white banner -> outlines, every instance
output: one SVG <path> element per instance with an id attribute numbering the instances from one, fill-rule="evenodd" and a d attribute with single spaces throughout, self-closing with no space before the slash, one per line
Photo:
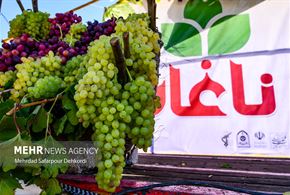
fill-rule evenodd
<path id="1" fill-rule="evenodd" d="M 198 0 L 181 2 L 175 1 L 162 1 L 158 6 L 159 27 L 163 34 L 164 48 L 162 52 L 158 93 L 162 101 L 162 108 L 156 112 L 156 126 L 152 151 L 156 153 L 167 153 L 213 155 L 238 155 L 243 154 L 275 156 L 290 156 L 290 112 L 290 25 L 289 21 L 290 1 L 258 1 L 246 0 L 239 1 Z"/>

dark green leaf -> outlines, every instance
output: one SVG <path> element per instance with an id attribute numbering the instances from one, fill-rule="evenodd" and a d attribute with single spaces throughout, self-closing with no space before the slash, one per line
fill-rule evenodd
<path id="1" fill-rule="evenodd" d="M 11 100 L 7 100 L 7 101 L 0 103 L 0 119 L 11 109 L 14 107 L 14 102 Z"/>
<path id="2" fill-rule="evenodd" d="M 1 150 L 0 157 L 0 165 L 2 168 L 4 172 L 6 172 L 10 170 L 15 169 L 16 167 L 15 159 L 23 159 L 28 157 L 30 155 L 25 154 L 15 153 L 14 151 L 14 147 L 17 146 L 27 146 L 31 145 L 31 143 L 30 141 L 22 140 L 20 134 L 17 134 L 15 137 L 4 142 L 0 142 L 0 152 Z"/>
<path id="3" fill-rule="evenodd" d="M 75 101 L 69 98 L 68 95 L 64 95 L 62 99 L 62 104 L 65 109 L 69 110 L 76 109 L 76 106 Z"/>
<path id="4" fill-rule="evenodd" d="M 76 125 L 80 122 L 79 121 L 76 115 L 76 110 L 72 109 L 74 110 L 70 110 L 67 114 L 68 119 L 71 124 L 75 126 Z"/>
<path id="5" fill-rule="evenodd" d="M 37 105 L 27 119 L 27 129 L 30 129 L 34 122 L 36 115 L 38 114 L 42 107 L 43 106 L 39 105 L 38 106 Z"/>
<path id="6" fill-rule="evenodd" d="M 7 116 L 5 115 L 0 121 L 0 141 L 4 141 L 12 138 L 17 135 L 17 130 L 12 116 Z M 16 121 L 21 130 L 25 130 L 27 119 L 23 117 L 16 117 Z"/>
<path id="7" fill-rule="evenodd" d="M 16 115 L 17 113 L 17 116 L 21 116 L 25 117 L 29 115 L 30 113 L 31 107 L 26 107 L 28 108 L 23 108 L 18 111 L 17 111 Z M 29 102 L 27 98 L 28 97 L 23 97 L 21 100 L 20 104 L 25 104 L 29 103 Z"/>
<path id="8" fill-rule="evenodd" d="M 238 50 L 244 46 L 247 42 L 249 40 L 250 34 L 250 28 L 249 15 L 245 14 L 244 15 L 228 16 L 222 18 L 215 22 L 211 28 L 208 34 L 208 54 L 212 55 L 217 54 L 222 54 L 234 52 Z"/>
<path id="9" fill-rule="evenodd" d="M 201 38 L 199 33 L 197 29 L 195 29 L 192 25 L 184 23 L 167 24 L 165 23 L 161 25 L 162 35 L 162 39 L 164 43 L 164 46 L 165 50 L 174 55 L 182 57 L 195 56 L 201 55 L 202 54 L 201 43 Z"/>
<path id="10" fill-rule="evenodd" d="M 68 134 L 74 132 L 75 128 L 71 123 L 67 122 L 65 126 L 64 133 Z"/>
<path id="11" fill-rule="evenodd" d="M 60 194 L 62 192 L 61 188 L 57 179 L 53 178 L 52 178 L 48 180 L 48 184 L 46 189 L 45 190 L 47 195 L 53 195 Z"/>
<path id="12" fill-rule="evenodd" d="M 10 79 L 9 81 L 5 83 L 4 88 L 4 89 L 8 89 L 12 88 L 14 83 L 14 79 Z"/>
<path id="13" fill-rule="evenodd" d="M 24 169 L 21 167 L 17 167 L 17 168 L 11 171 L 13 176 L 14 177 L 18 179 L 19 180 L 23 180 L 25 184 L 31 179 L 31 173 L 28 173 L 22 170 Z"/>
<path id="14" fill-rule="evenodd" d="M 86 138 L 84 139 L 90 139 L 91 137 L 90 135 L 93 133 L 91 132 L 87 129 L 82 126 L 83 125 L 79 123 L 78 125 L 74 126 L 73 133 L 67 135 L 67 139 L 71 141 L 78 140 L 84 137 L 85 136 Z"/>
<path id="15" fill-rule="evenodd" d="M 57 120 L 54 124 L 54 130 L 56 134 L 57 135 L 61 134 L 63 132 L 65 123 L 67 121 L 67 117 L 65 114 L 63 117 Z"/>
<path id="16" fill-rule="evenodd" d="M 0 194 L 3 195 L 14 195 L 15 189 L 20 188 L 20 189 L 22 188 L 20 184 L 19 183 L 16 178 L 12 177 L 10 174 L 6 173 L 0 173 Z"/>
<path id="17" fill-rule="evenodd" d="M 40 132 L 46 128 L 47 126 L 47 122 L 48 112 L 42 107 L 34 118 L 33 120 L 32 129 L 33 132 Z"/>
<path id="18" fill-rule="evenodd" d="M 218 1 L 220 0 L 206 0 L 208 1 L 200 0 L 189 0 L 186 5 L 184 11 L 184 16 L 185 18 L 193 20 L 200 24 L 201 27 L 204 28 L 210 20 L 212 18 L 216 15 L 222 12 L 222 7 L 220 2 Z"/>

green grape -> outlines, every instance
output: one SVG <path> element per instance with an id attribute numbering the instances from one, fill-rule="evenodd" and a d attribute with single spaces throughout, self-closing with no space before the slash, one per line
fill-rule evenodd
<path id="1" fill-rule="evenodd" d="M 72 24 L 70 27 L 69 33 L 65 35 L 64 41 L 70 45 L 70 46 L 74 46 L 76 41 L 80 40 L 82 33 L 86 31 L 87 29 L 86 25 L 85 25 L 81 23 L 75 23 L 77 24 Z"/>
<path id="2" fill-rule="evenodd" d="M 25 12 L 21 13 L 23 14 L 17 15 L 16 16 L 13 20 L 12 19 L 9 23 L 10 29 L 8 33 L 8 37 L 19 37 L 23 32 L 26 28 L 26 21 Z"/>
<path id="3" fill-rule="evenodd" d="M 85 56 L 79 55 L 75 57 L 74 57 L 67 62 L 63 68 L 64 76 L 64 80 L 67 85 L 73 85 L 77 83 L 84 75 L 87 71 L 83 62 Z"/>
<path id="4" fill-rule="evenodd" d="M 5 86 L 8 82 L 13 81 L 15 80 L 16 76 L 15 72 L 13 71 L 7 71 L 5 72 L 0 72 L 0 89 L 4 89 Z"/>
<path id="5" fill-rule="evenodd" d="M 56 96 L 60 89 L 65 87 L 64 83 L 62 79 L 56 76 L 45 76 L 45 77 L 38 80 L 37 81 L 33 87 L 29 87 L 28 90 L 28 95 L 33 97 L 37 99 L 42 98 L 50 98 Z"/>
<path id="6" fill-rule="evenodd" d="M 17 37 L 21 36 L 21 34 L 25 33 L 29 34 L 33 38 L 41 40 L 47 37 L 49 33 L 50 29 L 50 22 L 48 21 L 49 15 L 48 13 L 40 12 L 41 11 L 36 12 L 30 11 L 25 11 L 21 13 L 23 14 L 18 15 L 12 20 L 9 22 L 10 26 L 10 31 L 8 32 L 8 36 L 11 37 Z"/>
<path id="7" fill-rule="evenodd" d="M 51 76 L 51 75 L 62 78 L 61 67 L 61 58 L 57 56 L 56 57 L 52 51 L 50 51 L 47 56 L 35 60 L 32 58 L 21 58 L 21 59 L 23 63 L 15 65 L 17 71 L 16 75 L 16 79 L 13 85 L 13 88 L 11 92 L 11 99 L 12 99 L 17 102 L 28 92 L 28 88 L 33 87 L 34 87 L 35 83 L 41 78 L 43 78 L 46 76 Z"/>

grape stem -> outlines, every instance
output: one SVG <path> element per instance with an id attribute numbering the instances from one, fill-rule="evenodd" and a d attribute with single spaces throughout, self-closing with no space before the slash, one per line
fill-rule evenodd
<path id="1" fill-rule="evenodd" d="M 90 1 L 84 4 L 77 7 L 66 12 L 66 13 L 73 12 L 74 12 L 88 6 L 93 3 L 97 2 L 99 0 L 94 0 Z"/>
<path id="2" fill-rule="evenodd" d="M 16 1 L 22 12 L 25 10 L 25 9 L 21 1 L 22 0 L 16 0 Z"/>
<path id="3" fill-rule="evenodd" d="M 16 117 L 16 112 L 14 112 L 13 117 L 13 121 L 15 125 L 18 135 L 19 134 L 21 133 L 20 128 L 17 122 Z M 18 105 L 16 102 L 14 105 L 15 110 L 17 108 L 18 106 Z"/>
<path id="4" fill-rule="evenodd" d="M 32 0 L 33 11 L 36 12 L 38 12 L 38 0 Z"/>
<path id="5" fill-rule="evenodd" d="M 155 32 L 157 31 L 156 26 L 156 5 L 157 7 L 155 0 L 147 0 L 148 10 L 148 14 L 150 18 L 150 28 Z"/>
<path id="6" fill-rule="evenodd" d="M 6 115 L 10 116 L 11 115 L 24 108 L 32 107 L 33 106 L 46 103 L 49 102 L 55 101 L 56 98 L 52 98 L 50 99 L 46 99 L 38 101 L 25 104 L 18 104 L 17 107 L 12 108 L 11 110 L 6 113 Z"/>
<path id="7" fill-rule="evenodd" d="M 123 35 L 124 51 L 124 54 L 125 58 L 128 58 L 126 59 L 130 58 L 130 53 L 129 38 L 129 32 L 124 32 Z"/>
<path id="8" fill-rule="evenodd" d="M 126 70 L 129 77 L 130 81 L 133 81 L 133 79 L 130 73 L 130 72 L 126 66 Z"/>
<path id="9" fill-rule="evenodd" d="M 71 34 L 69 46 L 72 46 L 73 36 L 73 34 Z"/>
<path id="10" fill-rule="evenodd" d="M 116 65 L 118 69 L 118 81 L 123 85 L 125 85 L 126 84 L 128 80 L 126 72 L 126 65 L 125 60 L 120 44 L 119 39 L 117 37 L 113 37 L 110 41 L 110 42 L 113 52 L 115 59 Z"/>
<path id="11" fill-rule="evenodd" d="M 59 24 L 57 24 L 55 25 L 59 28 L 60 32 L 60 40 L 64 39 L 63 38 L 63 35 L 61 27 Z"/>
<path id="12" fill-rule="evenodd" d="M 0 91 L 0 96 L 5 93 L 7 93 L 11 91 L 13 89 L 5 89 L 7 90 Z"/>
<path id="13" fill-rule="evenodd" d="M 46 141 L 47 137 L 49 130 L 49 126 L 50 116 L 51 112 L 55 105 L 58 99 L 64 92 L 64 91 L 60 93 L 54 98 L 54 101 L 50 109 L 47 113 L 46 129 L 45 138 Z"/>

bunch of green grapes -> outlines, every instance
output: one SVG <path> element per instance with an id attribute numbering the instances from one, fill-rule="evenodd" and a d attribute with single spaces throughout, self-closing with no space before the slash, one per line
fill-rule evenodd
<path id="1" fill-rule="evenodd" d="M 126 132 L 129 138 L 131 138 L 133 144 L 135 144 L 138 148 L 142 148 L 145 151 L 147 151 L 147 148 L 151 146 L 152 142 L 152 138 L 154 130 L 154 123 L 155 125 L 154 117 L 154 113 L 156 108 L 155 99 L 156 98 L 155 93 L 154 87 L 147 77 L 146 75 L 144 76 L 138 76 L 136 79 L 129 82 L 124 86 L 124 90 L 122 96 L 123 102 L 129 102 L 127 103 L 133 107 L 133 111 L 130 115 L 132 119 L 129 125 L 131 127 L 126 129 Z"/>
<path id="2" fill-rule="evenodd" d="M 63 80 L 57 76 L 46 76 L 43 78 L 39 78 L 41 79 L 37 80 L 33 87 L 29 87 L 28 90 L 28 94 L 30 94 L 30 96 L 37 99 L 42 98 L 50 98 L 56 96 L 57 94 L 60 90 L 61 89 L 65 87 L 65 84 Z"/>
<path id="3" fill-rule="evenodd" d="M 69 33 L 65 35 L 64 41 L 70 45 L 70 46 L 74 46 L 76 41 L 80 40 L 82 33 L 86 31 L 87 29 L 86 25 L 85 25 L 81 23 L 75 23 L 77 24 L 72 24 L 70 28 Z"/>
<path id="4" fill-rule="evenodd" d="M 150 19 L 148 14 L 146 13 L 138 13 L 140 14 L 132 13 L 134 14 L 129 14 L 129 17 L 126 18 L 127 23 L 128 21 L 133 22 L 138 21 L 136 20 L 140 19 L 148 23 L 150 22 Z"/>
<path id="5" fill-rule="evenodd" d="M 161 49 L 159 44 L 160 38 L 158 33 L 154 32 L 149 28 L 149 23 L 145 16 L 148 14 L 142 14 L 139 17 L 138 14 L 132 14 L 124 21 L 119 19 L 115 28 L 117 35 L 121 36 L 125 32 L 129 32 L 130 40 L 130 51 L 131 55 L 130 58 L 126 59 L 126 63 L 133 77 L 137 77 L 139 76 L 146 75 L 150 80 L 155 87 L 158 83 L 157 66 L 156 58 Z M 134 19 L 137 18 L 137 20 Z"/>
<path id="6" fill-rule="evenodd" d="M 83 59 L 83 65 L 87 71 L 79 81 L 75 88 L 76 92 L 74 98 L 78 107 L 77 117 L 84 127 L 93 126 L 95 132 L 92 138 L 96 142 L 99 149 L 97 168 L 98 166 L 97 181 L 99 186 L 103 189 L 109 192 L 113 192 L 120 183 L 125 162 L 124 163 L 125 141 L 126 133 L 133 143 L 146 151 L 151 144 L 154 127 L 154 113 L 158 99 L 155 94 L 155 88 L 157 84 L 157 69 L 156 55 L 160 50 L 158 34 L 149 29 L 148 21 L 140 18 L 136 21 L 132 20 L 124 21 L 121 20 L 117 22 L 116 31 L 111 37 L 101 36 L 99 40 L 95 40 L 88 49 L 88 53 Z M 130 50 L 131 55 L 125 60 L 128 68 L 127 74 L 130 79 L 128 83 L 122 86 L 118 83 L 117 72 L 118 74 L 110 41 L 112 37 L 116 37 L 121 40 L 124 32 L 130 32 L 129 38 Z M 125 45 L 122 41 L 120 45 Z"/>
<path id="7" fill-rule="evenodd" d="M 24 11 L 22 14 L 16 15 L 16 16 L 13 20 L 9 21 L 9 23 L 10 29 L 8 33 L 8 37 L 19 37 L 22 33 L 23 35 L 23 33 L 26 28 L 26 18 L 24 14 Z"/>
<path id="8" fill-rule="evenodd" d="M 87 71 L 85 67 L 84 60 L 85 56 L 83 55 L 79 55 L 75 57 L 74 57 L 68 61 L 64 67 L 64 79 L 65 83 L 69 86 L 70 85 L 76 84 L 83 76 Z"/>
<path id="9" fill-rule="evenodd" d="M 98 171 L 96 178 L 99 186 L 106 191 L 113 192 L 120 183 L 125 162 L 124 156 L 125 148 L 125 132 L 128 125 L 122 121 L 120 115 L 123 110 L 126 109 L 126 105 L 119 101 L 122 87 L 118 82 L 116 76 L 118 71 L 114 63 L 115 59 L 114 59 L 111 46 L 109 42 L 112 37 L 101 36 L 99 40 L 93 42 L 89 48 L 87 56 L 84 60 L 87 68 L 87 72 L 75 87 L 76 92 L 74 97 L 79 110 L 78 110 L 77 115 L 85 128 L 92 124 L 95 130 L 95 132 L 92 139 L 96 142 L 99 149 L 99 156 L 97 165 Z M 130 115 L 126 114 L 129 123 L 131 120 Z"/>
<path id="10" fill-rule="evenodd" d="M 46 76 L 50 76 L 51 75 L 60 77 L 62 76 L 61 69 L 61 58 L 57 56 L 56 57 L 52 51 L 50 51 L 47 56 L 35 60 L 31 57 L 27 58 L 21 58 L 21 59 L 23 63 L 22 64 L 18 64 L 15 66 L 17 71 L 16 77 L 17 77 L 13 85 L 13 89 L 11 92 L 11 98 L 15 101 L 19 101 L 28 91 L 28 87 L 33 87 L 38 80 Z M 28 93 L 29 97 L 31 94 Z"/>
<path id="11" fill-rule="evenodd" d="M 0 89 L 3 89 L 6 84 L 10 81 L 14 81 L 16 76 L 15 77 L 15 72 L 13 71 L 7 71 L 5 72 L 0 72 Z"/>
<path id="12" fill-rule="evenodd" d="M 22 14 L 18 15 L 12 20 L 10 22 L 10 31 L 8 32 L 8 36 L 11 37 L 19 37 L 21 34 L 26 33 L 28 34 L 32 37 L 40 40 L 45 38 L 48 36 L 50 29 L 50 25 L 51 25 L 48 20 L 50 14 L 42 12 L 24 11 Z"/>

